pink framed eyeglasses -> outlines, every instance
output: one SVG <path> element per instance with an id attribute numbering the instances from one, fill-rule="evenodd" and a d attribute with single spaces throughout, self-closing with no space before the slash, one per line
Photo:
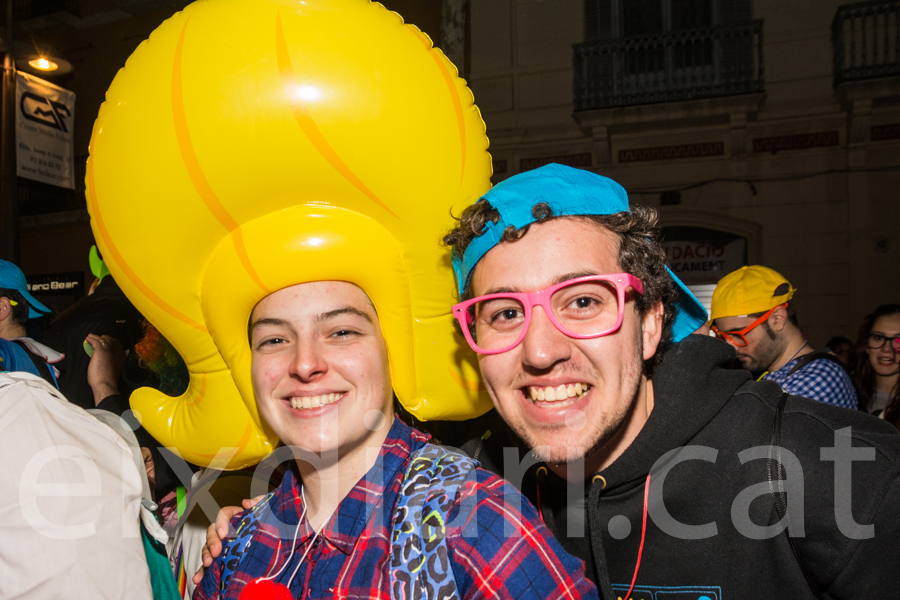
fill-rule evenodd
<path id="1" fill-rule="evenodd" d="M 623 321 L 626 291 L 629 287 L 640 294 L 644 294 L 641 280 L 627 273 L 586 276 L 565 281 L 535 292 L 521 293 L 496 293 L 478 297 L 453 305 L 453 315 L 459 322 L 468 343 L 475 352 L 488 355 L 506 352 L 520 344 L 526 335 L 534 307 L 541 306 L 546 316 L 560 332 L 575 339 L 590 339 L 612 334 L 620 328 Z"/>

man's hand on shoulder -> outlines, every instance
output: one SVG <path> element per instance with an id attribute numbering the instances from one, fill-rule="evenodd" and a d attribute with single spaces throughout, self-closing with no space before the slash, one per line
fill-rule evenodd
<path id="1" fill-rule="evenodd" d="M 251 508 L 260 502 L 266 495 L 262 495 L 249 499 L 242 500 L 242 507 L 232 506 L 222 507 L 217 514 L 216 521 L 208 527 L 206 544 L 202 547 L 202 565 L 191 579 L 195 585 L 199 585 L 203 578 L 205 571 L 220 554 L 222 549 L 222 540 L 226 539 L 231 533 L 230 521 L 235 515 L 244 510 Z"/>

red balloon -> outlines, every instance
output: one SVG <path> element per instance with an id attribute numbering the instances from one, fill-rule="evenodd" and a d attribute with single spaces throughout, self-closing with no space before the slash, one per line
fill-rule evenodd
<path id="1" fill-rule="evenodd" d="M 293 596 L 285 585 L 268 580 L 259 579 L 252 581 L 244 587 L 239 597 L 240 600 L 293 600 Z"/>

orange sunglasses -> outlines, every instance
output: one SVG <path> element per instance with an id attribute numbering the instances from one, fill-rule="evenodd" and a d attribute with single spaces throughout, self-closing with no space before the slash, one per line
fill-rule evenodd
<path id="1" fill-rule="evenodd" d="M 759 317 L 759 318 L 745 328 L 739 331 L 735 331 L 721 332 L 714 324 L 711 328 L 717 337 L 738 347 L 743 347 L 749 345 L 745 335 L 767 320 L 776 309 L 786 307 L 788 303 L 783 303 L 772 308 Z"/>

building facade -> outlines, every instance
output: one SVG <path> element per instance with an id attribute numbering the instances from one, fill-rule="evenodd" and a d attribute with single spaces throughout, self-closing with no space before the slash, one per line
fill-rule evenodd
<path id="1" fill-rule="evenodd" d="M 762 263 L 781 271 L 798 289 L 796 303 L 803 328 L 817 347 L 837 333 L 853 338 L 860 318 L 881 303 L 900 302 L 898 274 L 900 161 L 900 2 L 882 1 L 846 4 L 831 0 L 385 0 L 386 5 L 420 27 L 453 58 L 467 78 L 484 117 L 494 160 L 494 182 L 552 161 L 600 172 L 624 184 L 633 201 L 658 208 L 672 268 L 707 301 L 718 278 L 742 264 Z M 22 269 L 31 277 L 84 275 L 84 289 L 90 284 L 86 255 L 92 241 L 81 183 L 92 123 L 108 85 L 129 54 L 162 20 L 187 1 L 150 0 L 140 3 L 67 2 L 68 12 L 30 0 L 31 13 L 16 17 L 20 40 L 29 38 L 70 60 L 75 70 L 52 82 L 77 92 L 75 138 L 77 189 L 71 193 L 20 182 L 20 252 Z"/>
<path id="2" fill-rule="evenodd" d="M 799 291 L 795 298 L 801 325 L 815 347 L 821 347 L 833 334 L 855 338 L 859 320 L 881 303 L 900 302 L 900 201 L 900 2 L 845 4 L 831 0 L 476 0 L 469 4 L 469 81 L 486 122 L 494 164 L 494 182 L 552 161 L 588 169 L 619 180 L 634 201 L 658 208 L 671 267 L 707 301 L 718 278 L 744 264 L 765 264 L 783 273 Z"/>

